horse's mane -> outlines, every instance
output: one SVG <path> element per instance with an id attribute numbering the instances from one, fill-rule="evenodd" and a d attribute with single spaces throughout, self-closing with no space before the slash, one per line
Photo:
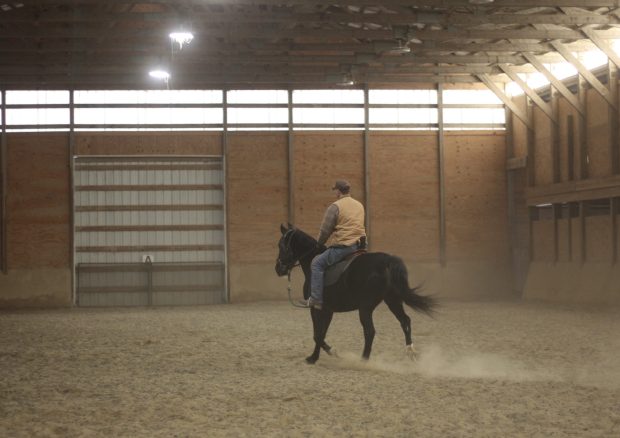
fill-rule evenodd
<path id="1" fill-rule="evenodd" d="M 294 226 L 295 231 L 296 231 L 293 236 L 293 238 L 297 239 L 298 243 L 304 247 L 309 246 L 316 246 L 317 242 L 317 240 L 312 237 L 308 234 L 299 228 L 295 227 Z"/>

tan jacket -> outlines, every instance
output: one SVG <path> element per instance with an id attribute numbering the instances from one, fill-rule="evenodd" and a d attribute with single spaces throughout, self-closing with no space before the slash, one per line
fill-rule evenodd
<path id="1" fill-rule="evenodd" d="M 357 242 L 361 237 L 366 235 L 364 226 L 365 214 L 363 205 L 349 195 L 345 195 L 329 206 L 326 212 L 322 223 L 318 240 L 319 244 L 325 244 L 327 240 L 327 246 L 350 246 Z"/>

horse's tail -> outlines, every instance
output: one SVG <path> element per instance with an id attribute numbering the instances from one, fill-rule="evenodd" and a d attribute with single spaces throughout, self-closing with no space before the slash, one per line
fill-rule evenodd
<path id="1" fill-rule="evenodd" d="M 432 297 L 418 294 L 421 289 L 420 285 L 413 288 L 409 287 L 407 267 L 401 259 L 392 255 L 388 266 L 389 282 L 391 287 L 403 301 L 403 302 L 416 311 L 423 312 L 430 316 L 434 315 L 434 309 L 437 304 L 436 300 Z"/>

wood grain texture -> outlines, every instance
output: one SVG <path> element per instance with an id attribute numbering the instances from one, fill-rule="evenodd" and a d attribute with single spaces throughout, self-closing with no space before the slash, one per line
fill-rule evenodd
<path id="1" fill-rule="evenodd" d="M 46 134 L 12 134 L 8 136 L 7 145 L 8 174 L 7 215 L 7 229 L 8 265 L 10 269 L 63 268 L 70 265 L 70 203 L 68 141 L 68 134 L 44 133 Z"/>

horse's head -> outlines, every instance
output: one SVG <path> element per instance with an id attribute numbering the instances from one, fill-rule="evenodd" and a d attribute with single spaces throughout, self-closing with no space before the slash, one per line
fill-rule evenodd
<path id="1" fill-rule="evenodd" d="M 281 224 L 281 237 L 278 244 L 279 251 L 277 260 L 276 261 L 275 270 L 278 276 L 285 276 L 293 268 L 298 259 L 292 246 L 292 241 L 296 230 L 290 223 L 287 227 Z"/>

